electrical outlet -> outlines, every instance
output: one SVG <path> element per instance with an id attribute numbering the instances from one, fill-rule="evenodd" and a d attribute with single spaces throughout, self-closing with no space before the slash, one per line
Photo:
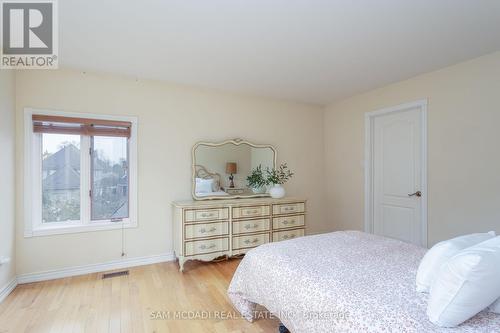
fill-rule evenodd
<path id="1" fill-rule="evenodd" d="M 3 265 L 8 264 L 11 260 L 10 258 L 6 257 L 0 257 L 0 266 Z"/>

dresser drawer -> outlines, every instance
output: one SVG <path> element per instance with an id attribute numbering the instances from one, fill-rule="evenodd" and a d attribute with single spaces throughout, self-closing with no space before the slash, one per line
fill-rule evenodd
<path id="1" fill-rule="evenodd" d="M 233 234 L 250 233 L 266 231 L 270 231 L 270 219 L 268 218 L 266 219 L 245 220 L 237 221 L 233 222 Z"/>
<path id="2" fill-rule="evenodd" d="M 299 237 L 304 236 L 304 229 L 297 229 L 293 230 L 288 230 L 276 232 L 273 232 L 273 242 L 274 242 L 291 239 Z"/>
<path id="3" fill-rule="evenodd" d="M 217 236 L 221 236 L 228 235 L 229 231 L 229 222 L 219 222 L 217 223 L 200 223 L 189 225 L 185 225 L 185 239 L 202 238 Z"/>
<path id="4" fill-rule="evenodd" d="M 200 254 L 204 254 L 216 252 L 228 251 L 229 247 L 229 239 L 227 237 L 223 238 L 205 240 L 191 241 L 185 242 L 185 256 L 191 256 Z"/>
<path id="5" fill-rule="evenodd" d="M 224 220 L 229 218 L 229 208 L 217 208 L 213 209 L 205 209 L 185 210 L 185 223 L 200 222 L 214 220 Z"/>
<path id="6" fill-rule="evenodd" d="M 304 213 L 305 211 L 305 205 L 302 201 L 302 203 L 279 204 L 277 204 L 273 205 L 273 213 L 274 215 L 283 214 Z"/>
<path id="7" fill-rule="evenodd" d="M 236 219 L 244 218 L 257 217 L 269 216 L 270 214 L 270 206 L 266 205 L 264 206 L 254 206 L 238 207 L 234 207 L 232 208 L 233 218 Z"/>
<path id="8" fill-rule="evenodd" d="M 233 237 L 233 249 L 237 250 L 240 249 L 247 248 L 251 248 L 267 243 L 269 243 L 269 233 L 263 233 L 265 234 L 249 235 L 248 235 Z"/>
<path id="9" fill-rule="evenodd" d="M 273 219 L 273 229 L 279 229 L 296 227 L 300 227 L 304 226 L 305 222 L 305 218 L 304 215 L 293 215 L 289 216 L 285 216 L 274 218 Z"/>

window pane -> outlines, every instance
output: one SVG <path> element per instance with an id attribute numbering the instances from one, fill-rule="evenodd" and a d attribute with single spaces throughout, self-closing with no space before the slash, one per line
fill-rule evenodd
<path id="1" fill-rule="evenodd" d="M 42 223 L 52 222 L 75 221 L 80 220 L 80 136 L 76 135 L 42 134 Z"/>
<path id="2" fill-rule="evenodd" d="M 128 179 L 128 141 L 126 138 L 114 137 L 99 137 L 95 136 L 92 141 L 93 148 L 92 159 L 92 220 L 99 220 L 121 218 L 127 218 L 129 215 L 128 198 L 129 177 Z"/>

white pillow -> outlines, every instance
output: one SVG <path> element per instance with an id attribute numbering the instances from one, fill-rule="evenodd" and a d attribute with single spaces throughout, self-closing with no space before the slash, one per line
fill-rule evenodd
<path id="1" fill-rule="evenodd" d="M 211 178 L 206 179 L 202 178 L 195 178 L 197 184 L 201 182 L 210 181 L 212 182 L 212 190 L 209 192 L 216 192 L 220 190 L 220 188 L 219 181 L 215 179 Z M 198 192 L 201 193 L 207 193 L 205 192 Z M 196 190 L 195 192 L 197 192 Z"/>
<path id="2" fill-rule="evenodd" d="M 496 237 L 461 251 L 442 266 L 437 278 L 431 288 L 427 311 L 430 321 L 441 327 L 454 327 L 469 319 L 481 311 L 485 309 L 500 297 L 500 237 Z"/>
<path id="3" fill-rule="evenodd" d="M 195 191 L 197 193 L 211 193 L 213 192 L 213 188 L 214 180 L 212 179 L 206 179 L 196 178 Z"/>
<path id="4" fill-rule="evenodd" d="M 431 248 L 426 254 L 422 260 L 419 266 L 416 279 L 417 292 L 429 292 L 431 286 L 437 276 L 442 265 L 453 256 L 464 249 L 482 242 L 494 237 L 496 233 L 492 231 L 488 233 L 479 233 L 466 235 L 462 236 L 438 243 Z"/>

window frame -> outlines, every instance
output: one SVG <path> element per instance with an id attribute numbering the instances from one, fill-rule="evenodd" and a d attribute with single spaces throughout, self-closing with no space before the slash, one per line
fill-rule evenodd
<path id="1" fill-rule="evenodd" d="M 29 237 L 109 230 L 125 228 L 134 228 L 138 226 L 137 213 L 137 117 L 88 114 L 25 108 L 24 113 L 24 206 L 25 224 L 24 237 Z M 80 205 L 80 221 L 71 221 L 42 223 L 42 134 L 33 132 L 32 119 L 32 114 L 100 119 L 105 120 L 128 121 L 132 123 L 131 134 L 128 143 L 128 158 L 129 186 L 128 190 L 129 202 L 129 217 L 120 221 L 104 220 L 91 220 L 91 200 L 89 192 L 92 187 L 91 160 L 90 150 L 91 136 L 81 136 L 80 148 L 81 152 Z"/>

